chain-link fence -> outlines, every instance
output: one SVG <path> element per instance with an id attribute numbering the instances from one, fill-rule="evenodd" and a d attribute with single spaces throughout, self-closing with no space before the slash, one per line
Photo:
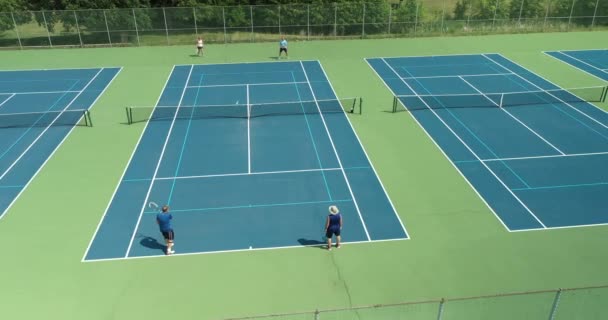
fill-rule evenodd
<path id="1" fill-rule="evenodd" d="M 280 314 L 224 319 L 228 320 L 375 320 L 463 320 L 478 319 L 507 320 L 518 319 L 563 320 L 581 319 L 590 320 L 608 319 L 608 310 L 605 305 L 608 300 L 608 286 L 595 286 L 590 287 L 511 293 L 472 297 L 433 300 L 414 302 L 367 306 L 328 310 L 319 310 L 287 314 Z"/>
<path id="2" fill-rule="evenodd" d="M 455 34 L 481 34 L 556 31 L 608 28 L 608 1 L 604 0 L 403 0 L 393 3 L 385 1 L 365 2 L 358 1 L 326 4 L 318 3 L 304 4 L 245 6 L 208 6 L 186 7 L 19 12 L 0 12 L 0 48 L 75 46 L 125 46 L 190 44 L 200 35 L 209 43 L 275 41 L 281 34 L 293 40 L 349 38 L 424 36 Z"/>

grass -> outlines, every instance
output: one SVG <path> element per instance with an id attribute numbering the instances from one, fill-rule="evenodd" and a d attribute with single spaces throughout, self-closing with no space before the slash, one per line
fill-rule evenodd
<path id="1" fill-rule="evenodd" d="M 330 253 L 316 248 L 304 248 L 89 263 L 80 262 L 143 129 L 143 124 L 123 125 L 125 105 L 153 105 L 174 64 L 268 61 L 277 54 L 275 43 L 229 44 L 209 44 L 205 57 L 192 57 L 192 46 L 0 51 L 0 70 L 15 69 L 120 66 L 125 67 L 91 111 L 95 128 L 77 127 L 0 222 L 0 243 L 4 243 L 0 268 L 0 319 L 215 319 L 260 314 L 278 313 L 469 296 L 605 284 L 608 252 L 605 248 L 608 226 L 530 232 L 508 233 L 407 112 L 391 114 L 391 94 L 362 58 L 366 57 L 498 52 L 565 87 L 603 85 L 601 81 L 540 53 L 544 50 L 603 48 L 608 32 L 566 33 L 462 37 L 292 42 L 290 59 L 319 59 L 340 97 L 361 96 L 365 99 L 365 114 L 349 116 L 412 239 L 407 241 L 351 245 Z M 487 302 L 446 304 L 445 319 L 491 318 L 498 312 L 518 318 L 539 315 L 546 319 L 550 294 L 522 300 L 508 298 L 506 304 Z M 576 314 L 586 319 L 604 319 L 608 316 L 601 306 L 606 297 L 606 290 L 579 295 L 583 301 L 565 308 L 563 319 Z M 396 312 L 370 311 L 324 314 L 322 319 L 395 319 Z M 436 304 L 403 307 L 415 320 L 433 316 Z M 311 319 L 295 315 L 284 319 Z"/>

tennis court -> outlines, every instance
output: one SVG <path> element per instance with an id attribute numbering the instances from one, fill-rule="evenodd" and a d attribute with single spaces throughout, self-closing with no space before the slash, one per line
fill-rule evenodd
<path id="1" fill-rule="evenodd" d="M 32 70 L 0 71 L 0 215 L 1 219 L 29 183 L 75 126 L 92 126 L 91 119 L 88 110 L 95 102 L 118 73 L 121 68 L 92 68 L 84 69 Z"/>
<path id="2" fill-rule="evenodd" d="M 604 196 L 608 190 L 608 170 L 605 164 L 608 160 L 608 114 L 590 103 L 605 101 L 606 87 L 596 87 L 565 90 L 498 54 L 475 54 L 467 55 L 385 58 L 366 59 L 370 65 L 396 96 L 396 107 L 403 108 L 409 112 L 492 210 L 508 231 L 518 231 L 604 224 L 608 223 L 608 199 Z"/>
<path id="3" fill-rule="evenodd" d="M 156 212 L 146 206 L 150 201 L 169 205 L 174 216 L 177 254 L 188 254 L 315 245 L 322 244 L 323 229 L 328 206 L 334 204 L 339 206 L 346 225 L 343 240 L 348 243 L 407 239 L 407 233 L 350 124 L 346 112 L 360 113 L 360 99 L 338 99 L 318 61 L 294 61 L 286 62 L 195 65 L 175 66 L 155 107 L 127 107 L 128 123 L 145 123 L 146 127 L 85 256 L 85 260 L 96 260 L 163 255 L 164 243 L 155 221 Z"/>
<path id="4" fill-rule="evenodd" d="M 594 50 L 575 50 L 553 51 L 547 51 L 546 54 L 586 72 L 608 82 L 608 49 L 596 49 Z"/>

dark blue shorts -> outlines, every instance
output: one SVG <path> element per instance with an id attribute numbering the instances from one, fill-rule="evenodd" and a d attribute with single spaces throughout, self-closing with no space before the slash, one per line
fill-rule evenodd
<path id="1" fill-rule="evenodd" d="M 333 235 L 340 236 L 340 228 L 328 228 L 326 232 L 326 236 L 327 238 L 331 238 Z"/>
<path id="2" fill-rule="evenodd" d="M 174 232 L 173 230 L 169 230 L 167 231 L 161 231 L 162 234 L 165 240 L 174 240 Z"/>

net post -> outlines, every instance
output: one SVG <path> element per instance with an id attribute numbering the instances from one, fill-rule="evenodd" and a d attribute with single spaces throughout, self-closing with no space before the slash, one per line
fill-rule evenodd
<path id="1" fill-rule="evenodd" d="M 314 320 L 320 320 L 320 311 L 317 309 L 316 308 L 314 315 Z"/>
<path id="2" fill-rule="evenodd" d="M 608 86 L 605 86 L 603 89 L 603 93 L 600 100 L 602 101 L 600 102 L 604 102 L 606 101 L 606 97 L 608 94 Z"/>
<path id="3" fill-rule="evenodd" d="M 132 124 L 132 120 L 131 109 L 130 107 L 125 107 L 125 109 L 127 117 L 127 124 L 131 125 Z"/>
<path id="4" fill-rule="evenodd" d="M 556 293 L 551 310 L 549 320 L 554 320 L 558 307 L 561 296 L 562 289 L 560 288 L 559 288 Z"/>
<path id="5" fill-rule="evenodd" d="M 362 97 L 359 97 L 359 115 L 362 115 L 363 101 Z"/>
<path id="6" fill-rule="evenodd" d="M 19 33 L 17 24 L 15 19 L 14 16 L 13 12 L 11 10 L 11 16 L 17 37 L 20 49 L 24 49 L 23 48 L 20 35 Z"/>
<path id="7" fill-rule="evenodd" d="M 503 93 L 501 93 L 500 97 L 499 108 L 502 108 L 503 106 L 503 102 L 505 94 Z"/>
<path id="8" fill-rule="evenodd" d="M 392 112 L 395 113 L 396 113 L 397 107 L 397 105 L 398 101 L 397 103 L 398 97 L 396 96 L 393 97 L 393 101 Z"/>

